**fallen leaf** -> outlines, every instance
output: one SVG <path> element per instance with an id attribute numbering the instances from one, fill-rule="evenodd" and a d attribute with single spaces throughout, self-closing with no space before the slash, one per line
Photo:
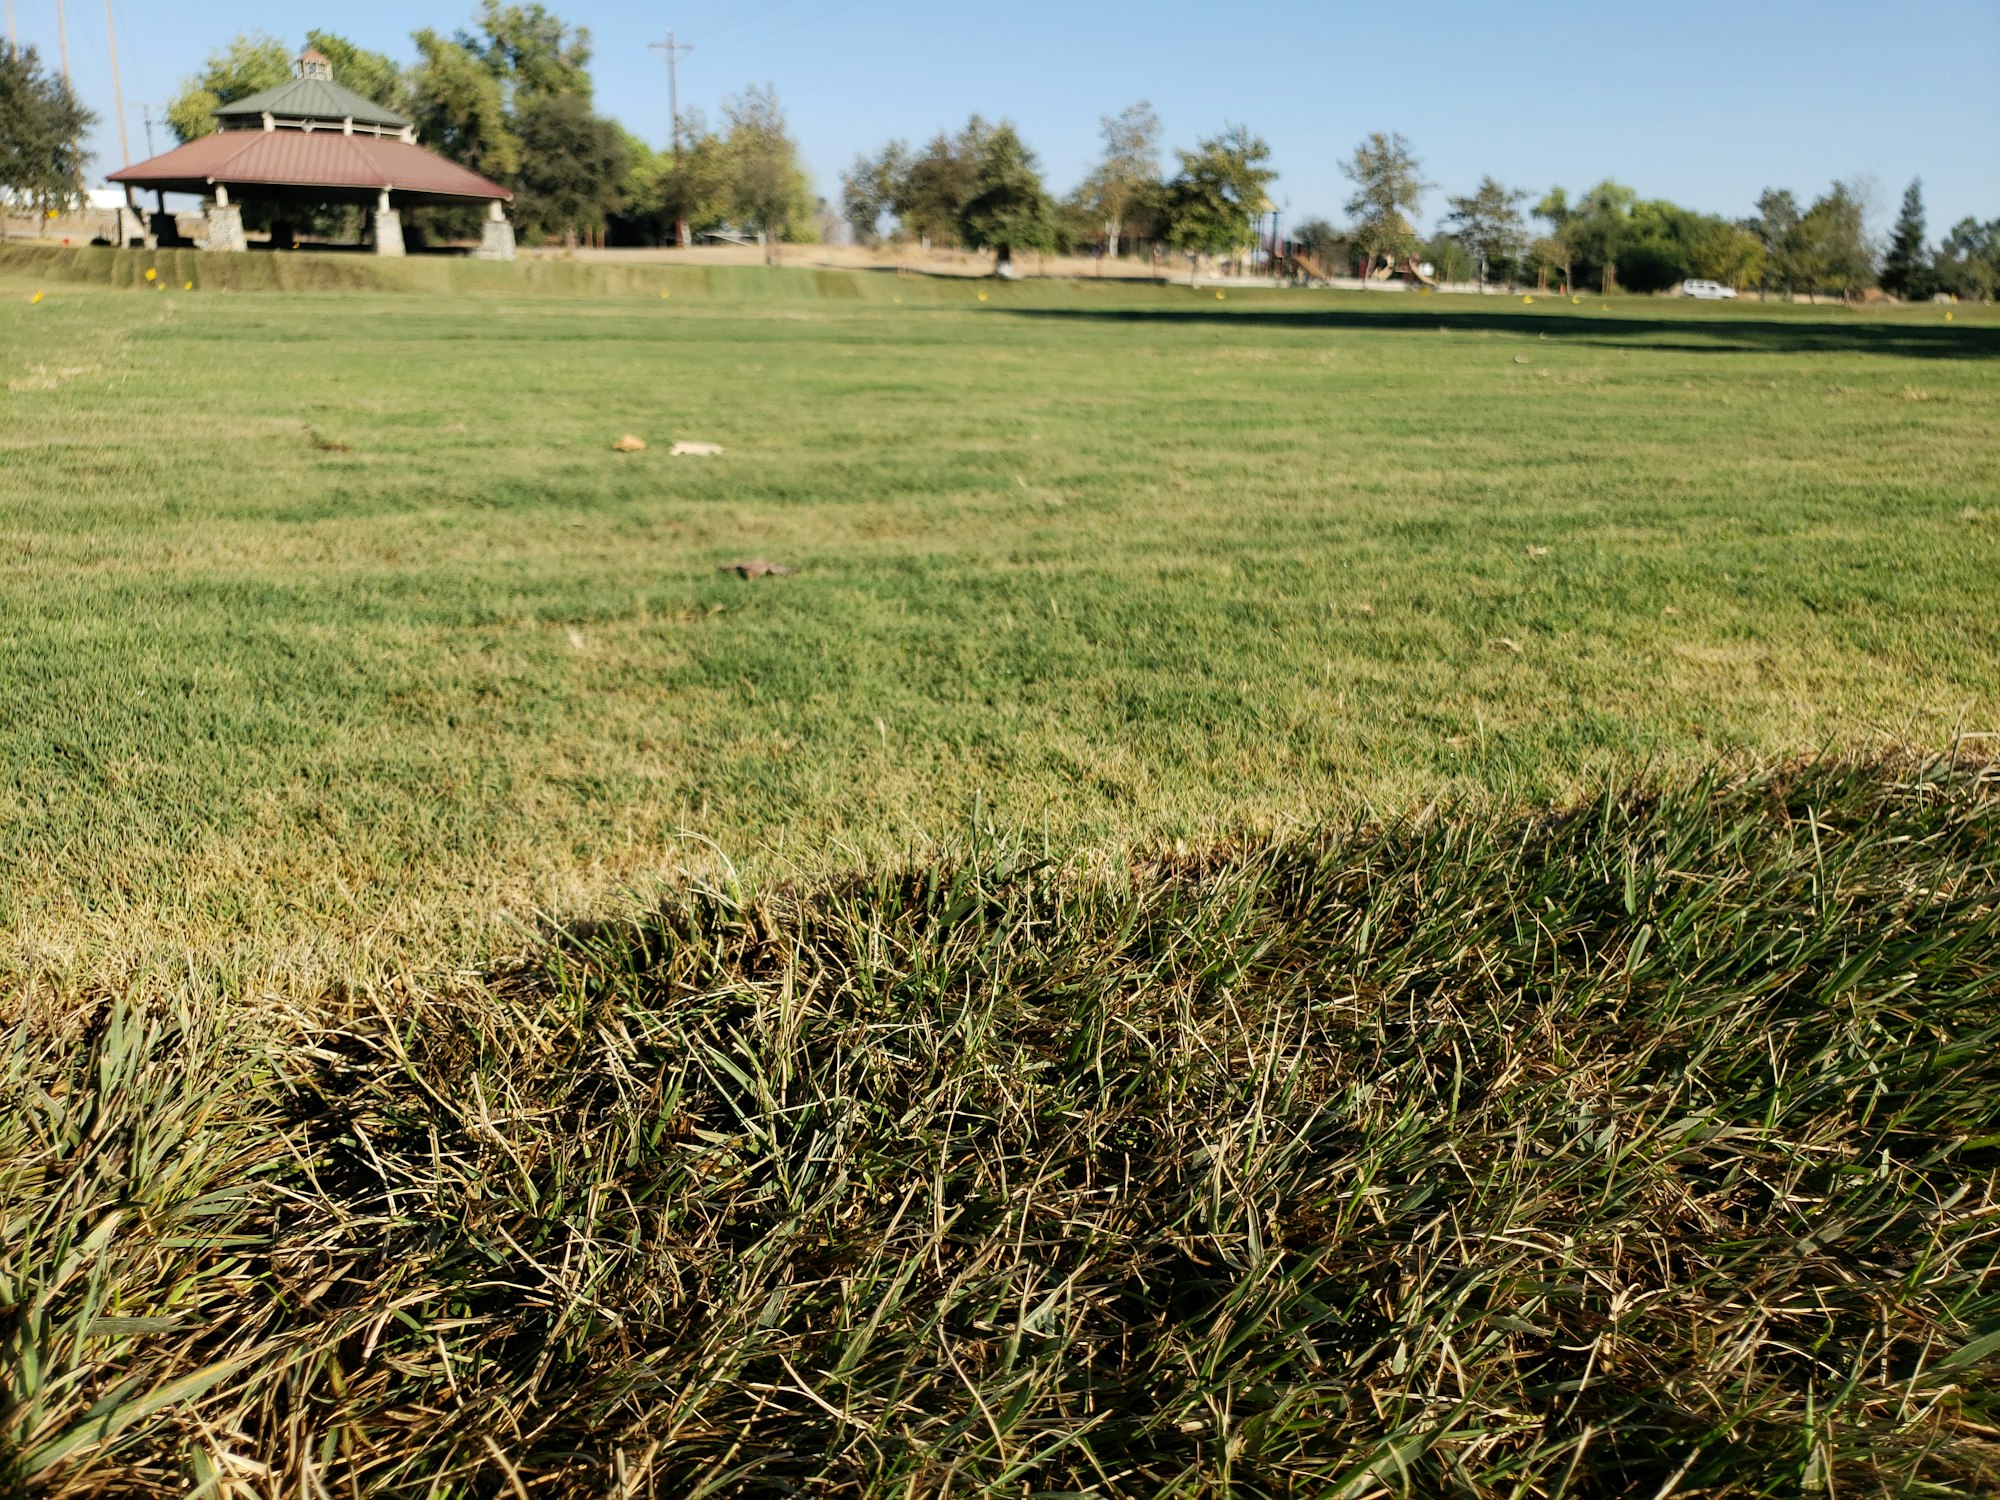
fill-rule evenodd
<path id="1" fill-rule="evenodd" d="M 642 439 L 630 433 L 625 433 L 611 445 L 614 451 L 627 453 L 641 451 L 647 448 L 647 443 Z"/>
<path id="2" fill-rule="evenodd" d="M 1516 355 L 1513 362 L 1519 365 L 1526 365 L 1530 363 L 1530 359 L 1526 356 L 1522 355 Z"/>
<path id="3" fill-rule="evenodd" d="M 1548 546 L 1543 546 L 1529 545 L 1526 550 L 1529 557 L 1540 557 L 1548 555 L 1550 550 Z"/>
<path id="4" fill-rule="evenodd" d="M 1508 637 L 1498 637 L 1488 642 L 1488 648 L 1502 650 L 1515 654 L 1520 654 L 1523 649 L 1520 643 Z"/>
<path id="5" fill-rule="evenodd" d="M 788 566 L 776 564 L 760 558 L 733 561 L 723 565 L 718 571 L 735 573 L 747 580 L 765 576 L 785 577 L 794 575 L 795 570 Z"/>

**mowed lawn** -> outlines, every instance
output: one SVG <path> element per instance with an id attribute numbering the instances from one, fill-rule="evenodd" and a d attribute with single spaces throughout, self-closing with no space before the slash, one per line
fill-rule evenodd
<path id="1" fill-rule="evenodd" d="M 0 921 L 12 974 L 127 978 L 199 964 L 264 984 L 387 967 L 481 964 L 540 914 L 584 914 L 667 871 L 727 865 L 765 880 L 885 860 L 989 822 L 1077 860 L 1408 807 L 1444 796 L 1518 804 L 1579 794 L 1610 775 L 1671 774 L 1726 755 L 1765 760 L 1888 741 L 1932 747 L 2000 728 L 2000 322 L 1980 309 L 1899 311 L 1250 293 L 948 285 L 778 272 L 777 296 L 569 297 L 167 292 L 0 285 Z M 798 572 L 746 583 L 720 565 L 763 557 Z M 675 439 L 722 442 L 721 458 L 670 457 Z"/>

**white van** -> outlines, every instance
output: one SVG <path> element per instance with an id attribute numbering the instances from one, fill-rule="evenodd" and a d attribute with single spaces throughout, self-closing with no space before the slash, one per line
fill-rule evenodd
<path id="1" fill-rule="evenodd" d="M 1734 289 L 1711 280 L 1690 279 L 1683 282 L 1680 288 L 1680 296 L 1708 300 L 1734 299 L 1737 295 Z"/>

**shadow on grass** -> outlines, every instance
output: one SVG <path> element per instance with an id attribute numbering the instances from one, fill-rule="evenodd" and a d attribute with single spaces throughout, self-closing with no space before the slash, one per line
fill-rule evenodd
<path id="1" fill-rule="evenodd" d="M 2000 359 L 2000 328 L 1870 322 L 1773 318 L 1687 318 L 1572 315 L 1459 310 L 1451 308 L 1385 311 L 1333 308 L 1294 311 L 1263 308 L 1087 308 L 1007 307 L 1004 313 L 1020 318 L 1095 321 L 1126 324 L 1179 323 L 1212 318 L 1273 328 L 1409 332 L 1496 332 L 1620 348 L 1640 342 L 1649 348 L 1695 353 L 1856 353 L 1932 359 Z"/>

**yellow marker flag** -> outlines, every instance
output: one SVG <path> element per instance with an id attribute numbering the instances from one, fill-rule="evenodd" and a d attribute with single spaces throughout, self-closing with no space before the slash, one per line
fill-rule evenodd
<path id="1" fill-rule="evenodd" d="M 157 280 L 157 270 L 149 268 L 145 273 L 145 280 L 151 282 Z"/>
<path id="2" fill-rule="evenodd" d="M 1215 295 L 1217 300 L 1226 300 L 1226 295 L 1223 291 L 1218 290 Z"/>
<path id="3" fill-rule="evenodd" d="M 30 299 L 31 304 L 37 304 L 44 299 L 44 293 L 39 290 L 34 293 Z"/>
<path id="4" fill-rule="evenodd" d="M 190 280 L 185 282 L 184 283 L 184 291 L 192 291 L 194 288 L 194 283 Z"/>
<path id="5" fill-rule="evenodd" d="M 977 293 L 977 300 L 982 303 L 986 302 L 988 299 L 988 294 L 984 292 Z"/>

